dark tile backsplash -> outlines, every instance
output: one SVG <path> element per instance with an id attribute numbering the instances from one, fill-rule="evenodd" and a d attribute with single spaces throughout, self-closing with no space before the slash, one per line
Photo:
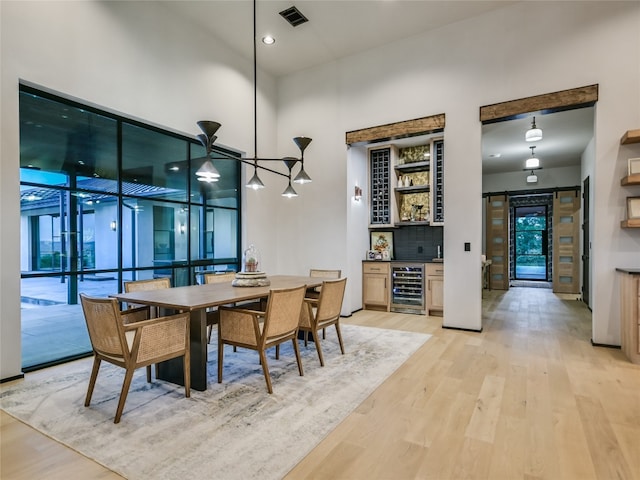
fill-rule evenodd
<path id="1" fill-rule="evenodd" d="M 394 239 L 393 237 L 394 246 L 393 259 L 396 261 L 419 262 L 425 262 L 430 261 L 437 256 L 437 247 L 440 246 L 441 250 L 441 257 L 444 257 L 443 244 L 443 227 L 439 226 L 404 226 L 393 229 Z"/>

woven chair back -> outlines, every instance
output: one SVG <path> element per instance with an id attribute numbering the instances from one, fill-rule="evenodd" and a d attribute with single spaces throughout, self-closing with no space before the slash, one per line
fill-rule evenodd
<path id="1" fill-rule="evenodd" d="M 126 293 L 134 292 L 155 290 L 162 289 L 171 288 L 170 280 L 167 276 L 162 278 L 141 280 L 124 282 L 124 288 Z"/>
<path id="2" fill-rule="evenodd" d="M 288 289 L 274 289 L 270 291 L 265 318 L 264 331 L 265 338 L 272 338 L 282 336 L 291 333 L 297 329 L 306 287 L 305 285 Z"/>
<path id="3" fill-rule="evenodd" d="M 337 279 L 341 277 L 341 270 L 314 269 L 310 269 L 309 275 L 310 277 L 319 278 Z"/>
<path id="4" fill-rule="evenodd" d="M 123 325 L 120 319 L 118 303 L 115 299 L 110 299 L 90 297 L 84 294 L 80 294 L 83 311 L 88 330 L 91 343 L 94 351 L 106 355 L 125 358 L 129 352 L 124 346 L 126 342 Z"/>
<path id="5" fill-rule="evenodd" d="M 211 284 L 229 282 L 235 279 L 235 272 L 227 272 L 225 273 L 218 273 L 220 274 L 213 273 L 204 275 L 204 280 L 205 284 Z"/>
<path id="6" fill-rule="evenodd" d="M 336 280 L 327 280 L 323 282 L 318 303 L 318 307 L 316 315 L 316 321 L 322 323 L 323 321 L 332 320 L 340 316 L 347 279 L 345 278 Z"/>

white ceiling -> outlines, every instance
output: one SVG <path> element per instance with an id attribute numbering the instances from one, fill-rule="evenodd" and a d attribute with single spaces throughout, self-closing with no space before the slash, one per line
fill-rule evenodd
<path id="1" fill-rule="evenodd" d="M 482 126 L 482 157 L 484 174 L 491 174 L 523 170 L 526 159 L 531 157 L 531 146 L 535 146 L 535 156 L 540 159 L 541 168 L 580 166 L 581 156 L 594 134 L 594 107 L 577 109 L 543 114 L 537 112 L 516 119 Z M 534 114 L 537 127 L 543 130 L 543 139 L 536 142 L 525 142 L 525 133 L 531 126 Z M 500 154 L 500 158 L 491 158 L 495 154 Z"/>
<path id="2" fill-rule="evenodd" d="M 470 18 L 516 2 L 504 0 L 325 0 L 258 0 L 256 9 L 257 37 L 257 61 L 260 68 L 277 77 L 336 60 L 452 23 Z M 242 56 L 248 59 L 253 60 L 253 2 L 249 0 L 169 0 L 158 3 L 198 25 Z M 278 12 L 295 5 L 310 21 L 293 28 Z M 260 40 L 267 33 L 277 38 L 275 45 L 265 46 Z"/>
<path id="3" fill-rule="evenodd" d="M 520 1 L 451 0 L 257 0 L 257 61 L 259 68 L 277 77 L 340 59 L 449 24 L 471 18 Z M 249 0 L 167 0 L 158 3 L 199 26 L 244 58 L 253 61 L 253 2 Z M 544 139 L 537 143 L 536 154 L 545 168 L 580 164 L 580 155 L 593 135 L 593 108 L 589 108 L 542 115 L 537 111 L 537 122 L 544 132 Z M 523 170 L 525 159 L 531 156 L 529 146 L 524 140 L 524 133 L 531 123 L 531 115 L 514 120 L 483 126 L 482 156 L 484 174 Z M 294 5 L 310 20 L 294 28 L 278 13 Z M 277 42 L 271 46 L 264 45 L 260 40 L 266 33 L 274 36 Z M 500 159 L 490 159 L 489 154 L 501 153 Z M 501 101 L 515 100 L 507 97 Z"/>

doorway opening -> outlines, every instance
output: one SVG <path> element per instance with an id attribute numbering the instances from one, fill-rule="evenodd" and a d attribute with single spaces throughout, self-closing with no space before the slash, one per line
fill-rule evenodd
<path id="1" fill-rule="evenodd" d="M 548 246 L 547 205 L 531 205 L 515 207 L 514 212 L 514 247 L 515 251 L 514 260 L 514 280 L 547 281 Z"/>

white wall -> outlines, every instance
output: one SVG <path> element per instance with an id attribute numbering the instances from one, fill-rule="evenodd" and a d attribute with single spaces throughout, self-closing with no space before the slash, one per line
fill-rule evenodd
<path id="1" fill-rule="evenodd" d="M 587 146 L 581 157 L 581 185 L 583 185 L 585 179 L 589 176 L 589 190 L 588 194 L 589 200 L 589 228 L 591 231 L 594 220 L 594 184 L 593 179 L 595 163 L 595 142 L 593 138 Z M 593 270 L 592 266 L 593 260 L 592 256 L 591 241 L 587 247 L 588 251 L 582 253 L 589 255 L 588 301 L 587 303 L 591 308 L 593 295 Z M 583 244 L 584 230 L 581 228 L 580 235 L 581 244 Z M 584 192 L 581 207 L 583 212 L 585 207 L 584 202 Z M 592 231 L 589 236 L 593 236 Z M 581 276 L 583 274 L 581 267 Z"/>
<path id="2" fill-rule="evenodd" d="M 285 187 L 276 176 L 265 177 L 267 190 L 244 193 L 247 211 L 243 243 L 253 242 L 262 252 L 263 263 L 268 273 L 305 273 L 311 267 L 340 268 L 349 273 L 350 303 L 357 306 L 360 279 L 353 262 L 368 248 L 368 237 L 350 226 L 364 222 L 350 202 L 355 175 L 345 144 L 345 131 L 441 113 L 446 113 L 445 148 L 445 324 L 474 330 L 482 326 L 479 264 L 482 225 L 481 132 L 478 109 L 482 105 L 599 83 L 594 160 L 593 277 L 593 338 L 596 343 L 619 344 L 619 311 L 614 270 L 616 266 L 640 267 L 640 231 L 619 229 L 627 194 L 618 185 L 629 156 L 638 156 L 637 146 L 620 147 L 619 140 L 624 131 L 640 127 L 640 4 L 636 2 L 574 2 L 520 2 L 479 17 L 289 76 L 277 81 L 260 72 L 258 107 L 260 156 L 297 154 L 291 138 L 302 134 L 314 138 L 306 153 L 306 169 L 315 182 L 299 188 L 300 197 L 288 201 L 279 195 Z M 18 79 L 22 79 L 183 132 L 197 133 L 195 122 L 203 118 L 220 121 L 219 141 L 252 154 L 252 124 L 251 66 L 192 25 L 184 25 L 159 2 L 26 2 L 0 1 L 1 78 L 0 213 L 0 375 L 4 379 L 20 372 L 19 250 Z M 525 57 L 522 53 L 535 41 L 536 49 Z M 471 242 L 472 252 L 463 252 L 463 242 Z"/>
<path id="3" fill-rule="evenodd" d="M 624 195 L 618 184 L 627 155 L 618 140 L 626 130 L 640 127 L 640 5 L 636 2 L 520 2 L 497 11 L 359 54 L 330 64 L 288 76 L 278 82 L 279 138 L 294 136 L 300 124 L 313 124 L 314 148 L 323 154 L 306 169 L 313 177 L 319 170 L 339 173 L 346 167 L 350 175 L 349 155 L 340 155 L 346 131 L 442 113 L 446 114 L 445 143 L 445 325 L 475 329 L 481 327 L 481 295 L 479 270 L 482 224 L 481 133 L 480 106 L 593 84 L 599 84 L 595 146 L 593 244 L 593 341 L 605 344 L 619 344 L 618 297 L 615 284 L 615 266 L 640 266 L 640 231 L 621 230 L 618 223 L 623 217 Z M 367 247 L 367 241 L 349 230 L 345 245 L 351 258 L 361 256 Z M 309 238 L 318 238 L 325 225 L 319 223 L 303 233 Z M 328 199 L 324 192 L 312 191 L 312 201 L 323 203 Z M 281 225 L 291 237 L 299 234 L 295 224 Z M 338 229 L 331 241 L 342 242 L 342 232 Z M 307 255 L 317 250 L 312 240 L 308 245 Z M 463 252 L 464 242 L 471 242 L 471 253 Z M 321 109 L 307 108 L 324 103 Z"/>
<path id="4" fill-rule="evenodd" d="M 8 378 L 20 373 L 20 284 L 19 249 L 20 244 L 18 87 L 20 79 L 84 101 L 181 132 L 197 134 L 196 120 L 215 120 L 223 123 L 218 135 L 220 143 L 253 153 L 253 80 L 252 62 L 240 58 L 197 27 L 183 24 L 159 2 L 19 1 L 2 0 L 0 4 L 0 52 L 2 60 L 0 83 L 1 104 L 0 189 L 0 378 Z M 275 80 L 259 71 L 258 114 L 260 154 L 272 157 L 276 147 Z M 249 195 L 245 200 L 248 209 L 257 200 Z"/>
<path id="5" fill-rule="evenodd" d="M 483 175 L 482 180 L 482 193 L 494 192 L 528 190 L 581 185 L 581 169 L 579 165 L 573 167 L 551 168 L 546 168 L 534 171 L 538 178 L 537 183 L 530 184 L 525 181 L 530 172 L 528 171 L 510 172 L 497 174 Z"/>

